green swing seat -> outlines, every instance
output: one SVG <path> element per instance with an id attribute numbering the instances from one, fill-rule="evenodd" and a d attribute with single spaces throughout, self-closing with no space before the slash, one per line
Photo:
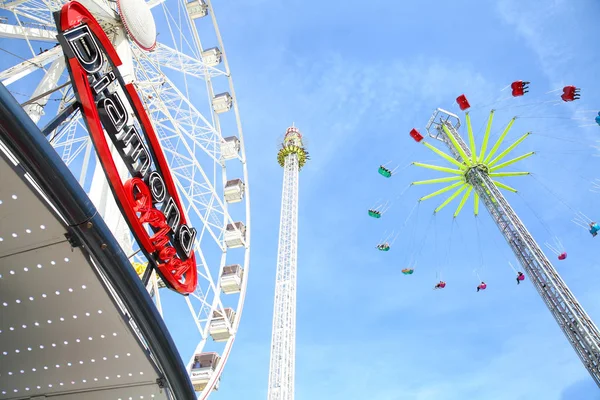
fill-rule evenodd
<path id="1" fill-rule="evenodd" d="M 377 218 L 381 218 L 381 212 L 374 210 L 370 209 L 369 211 L 368 209 L 368 214 L 370 217 Z"/>
<path id="2" fill-rule="evenodd" d="M 391 177 L 392 173 L 390 170 L 382 166 L 380 166 L 378 170 L 379 174 L 387 178 Z"/>

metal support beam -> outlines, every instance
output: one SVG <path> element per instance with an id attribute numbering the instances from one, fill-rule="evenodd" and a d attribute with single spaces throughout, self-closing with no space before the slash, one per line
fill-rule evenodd
<path id="1" fill-rule="evenodd" d="M 43 27 L 29 27 L 0 23 L 0 38 L 17 39 L 26 39 L 38 41 L 53 42 L 57 42 L 56 36 L 57 32 L 55 30 L 47 29 Z"/>
<path id="2" fill-rule="evenodd" d="M 70 104 L 42 129 L 42 133 L 46 136 L 48 136 L 73 114 L 79 108 L 79 104 L 75 102 Z"/>
<path id="3" fill-rule="evenodd" d="M 600 386 L 600 333 L 595 325 L 576 299 L 544 253 L 484 169 L 473 168 L 466 174 L 467 182 L 471 184 L 481 199 L 528 276 L 544 301 L 563 332 L 598 386 Z M 462 150 L 470 158 L 470 150 L 459 134 L 455 126 L 447 120 L 437 125 L 438 133 L 436 138 L 446 144 L 455 157 L 460 159 L 461 155 L 454 147 L 453 143 L 459 143 Z"/>
<path id="4" fill-rule="evenodd" d="M 69 82 L 57 87 L 58 82 L 65 69 L 66 64 L 65 63 L 64 58 L 60 57 L 54 61 L 41 80 L 32 95 L 31 99 L 24 103 L 22 105 L 25 111 L 36 124 L 44 113 L 44 109 L 48 101 L 51 94 L 69 85 Z"/>
<path id="5" fill-rule="evenodd" d="M 62 51 L 60 47 L 56 47 L 32 58 L 5 70 L 0 73 L 0 83 L 7 86 L 34 71 L 42 68 L 46 65 L 52 62 L 62 55 Z"/>

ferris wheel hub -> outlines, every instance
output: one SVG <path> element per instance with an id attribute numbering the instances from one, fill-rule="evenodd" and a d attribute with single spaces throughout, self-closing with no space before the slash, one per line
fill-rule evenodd
<path id="1" fill-rule="evenodd" d="M 144 0 L 117 0 L 118 10 L 125 29 L 133 41 L 143 50 L 150 51 L 154 49 L 156 45 L 157 34 L 155 21 L 149 6 Z"/>

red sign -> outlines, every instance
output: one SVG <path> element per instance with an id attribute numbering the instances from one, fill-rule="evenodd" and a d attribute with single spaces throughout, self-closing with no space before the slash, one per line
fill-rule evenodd
<path id="1" fill-rule="evenodd" d="M 53 13 L 59 33 L 58 38 L 64 52 L 74 91 L 93 143 L 117 203 L 141 249 L 168 287 L 182 294 L 192 293 L 196 289 L 197 279 L 195 256 L 193 249 L 197 230 L 189 227 L 172 177 L 163 152 L 150 120 L 133 85 L 125 83 L 118 69 L 122 62 L 107 36 L 91 13 L 80 3 L 73 1 L 64 5 L 61 10 Z M 110 139 L 127 168 L 131 177 L 121 177 L 117 169 L 106 136 Z"/>

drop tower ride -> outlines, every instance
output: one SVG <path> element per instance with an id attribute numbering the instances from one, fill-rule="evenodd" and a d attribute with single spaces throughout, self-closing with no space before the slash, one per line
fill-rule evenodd
<path id="1" fill-rule="evenodd" d="M 278 249 L 272 336 L 270 362 L 268 394 L 268 400 L 294 400 L 295 352 L 296 310 L 297 253 L 298 231 L 298 206 L 299 172 L 309 158 L 308 153 L 304 147 L 301 132 L 293 126 L 287 129 L 281 148 L 278 153 L 278 162 L 284 170 Z"/>

